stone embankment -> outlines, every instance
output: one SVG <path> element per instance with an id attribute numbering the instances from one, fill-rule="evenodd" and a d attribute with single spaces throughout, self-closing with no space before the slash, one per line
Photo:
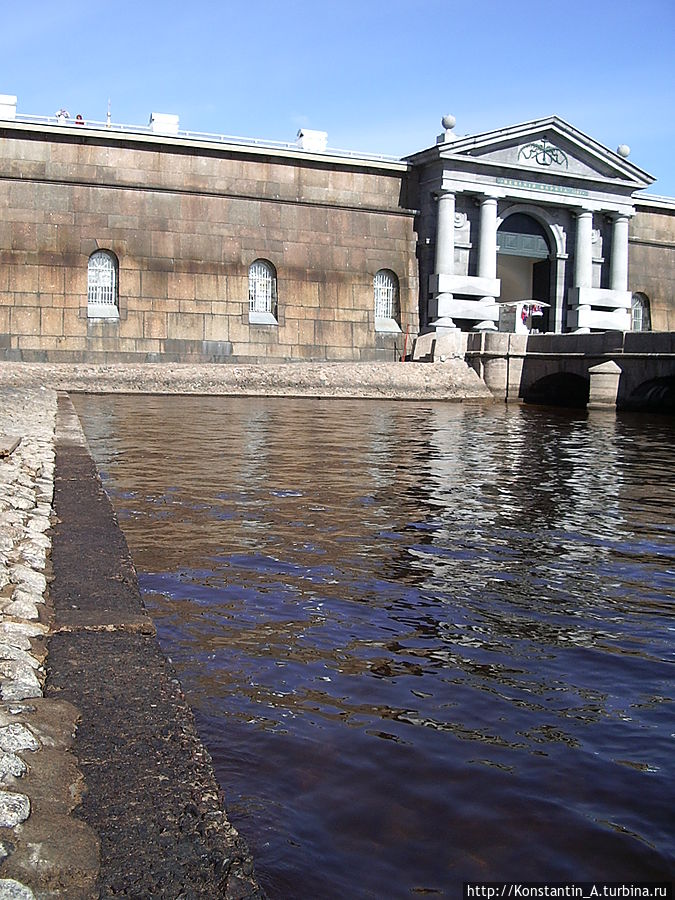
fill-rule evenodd
<path id="1" fill-rule="evenodd" d="M 25 876 L 0 878 L 0 897 L 30 898 L 36 895 L 24 881 L 37 883 L 37 869 L 55 869 L 57 883 L 68 864 L 62 855 L 60 827 L 78 801 L 82 781 L 68 752 L 75 726 L 75 713 L 70 705 L 43 700 L 49 616 L 45 601 L 49 570 L 50 536 L 55 461 L 54 438 L 56 395 L 52 390 L 4 387 L 0 404 L 0 567 L 0 842 L 1 874 L 23 872 Z M 96 839 L 92 834 L 88 839 L 95 852 Z"/>
<path id="2" fill-rule="evenodd" d="M 44 697 L 49 639 L 65 641 L 72 632 L 84 647 L 99 632 L 112 642 L 115 624 L 58 627 L 50 597 L 52 535 L 54 523 L 55 454 L 58 391 L 77 391 L 376 398 L 419 400 L 490 400 L 490 394 L 475 373 L 459 359 L 443 364 L 295 364 L 260 366 L 134 365 L 63 365 L 0 363 L 0 898 L 98 897 L 101 863 L 106 839 L 93 816 L 90 823 L 77 816 L 99 763 L 85 779 L 73 750 L 82 713 L 80 699 L 93 692 L 81 684 L 69 694 L 67 677 L 55 675 L 56 692 Z M 193 757 L 202 757 L 179 698 L 168 697 L 165 716 L 177 709 L 177 727 L 189 731 Z M 146 633 L 124 626 L 140 660 L 147 657 Z M 261 896 L 252 878 L 237 887 L 237 896 Z M 232 837 L 231 847 L 238 847 L 236 833 L 224 819 L 221 829 Z M 110 682 L 110 670 L 101 672 L 101 684 Z M 200 760 L 199 778 L 211 778 Z M 219 817 L 211 804 L 206 814 L 213 821 Z M 70 646 L 63 659 L 73 657 L 78 647 Z M 106 711 L 91 709 L 92 719 Z M 157 677 L 170 684 L 163 670 Z M 65 698 L 73 696 L 79 706 Z"/>
<path id="3" fill-rule="evenodd" d="M 292 363 L 259 365 L 123 364 L 98 365 L 80 364 L 0 363 L 0 385 L 27 386 L 49 385 L 53 389 L 68 391 L 169 393 L 268 396 L 318 397 L 462 401 L 467 400 L 491 400 L 492 396 L 479 376 L 458 356 L 441 363 Z"/>

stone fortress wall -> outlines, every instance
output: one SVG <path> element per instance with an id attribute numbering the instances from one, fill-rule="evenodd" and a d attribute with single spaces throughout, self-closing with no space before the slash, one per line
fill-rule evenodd
<path id="1" fill-rule="evenodd" d="M 675 201 L 667 197 L 664 201 L 643 199 L 636 203 L 636 214 L 631 221 L 629 236 L 629 284 L 631 291 L 643 294 L 648 298 L 651 315 L 651 328 L 655 331 L 675 331 Z"/>
<path id="2" fill-rule="evenodd" d="M 413 213 L 404 206 L 406 165 L 353 162 L 239 148 L 221 151 L 153 137 L 141 138 L 63 129 L 24 131 L 1 127 L 0 152 L 0 355 L 24 361 L 246 359 L 393 360 L 402 354 L 406 329 L 414 339 L 419 318 Z M 87 315 L 87 263 L 93 251 L 111 250 L 119 262 L 119 321 L 94 320 Z M 260 258 L 276 269 L 278 306 L 276 324 L 259 324 L 249 321 L 248 266 Z M 372 279 L 382 268 L 396 274 L 400 295 L 400 320 L 395 331 L 376 331 Z"/>
<path id="3" fill-rule="evenodd" d="M 231 361 L 235 362 L 305 360 L 368 361 L 400 359 L 426 324 L 426 272 L 432 264 L 435 243 L 419 209 L 418 172 L 410 162 L 344 157 L 328 153 L 250 145 L 215 145 L 213 141 L 73 126 L 4 121 L 0 123 L 0 359 L 56 362 Z M 641 197 L 629 226 L 629 289 L 647 297 L 653 331 L 675 330 L 675 200 Z M 88 307 L 88 260 L 96 250 L 111 251 L 118 263 L 118 318 L 93 318 Z M 249 311 L 249 266 L 263 259 L 276 274 L 276 307 L 271 321 L 256 321 Z M 398 288 L 397 319 L 383 322 L 375 316 L 374 279 L 383 270 L 394 275 Z"/>

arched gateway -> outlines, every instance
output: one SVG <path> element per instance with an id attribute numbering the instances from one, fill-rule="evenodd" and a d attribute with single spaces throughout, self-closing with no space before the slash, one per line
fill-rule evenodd
<path id="1" fill-rule="evenodd" d="M 517 332 L 546 332 L 552 330 L 555 319 L 551 312 L 556 300 L 551 291 L 552 258 L 556 260 L 551 247 L 552 241 L 550 231 L 532 214 L 515 211 L 506 214 L 497 232 L 497 248 L 498 252 L 497 275 L 500 281 L 500 307 L 499 330 Z"/>
<path id="2" fill-rule="evenodd" d="M 509 303 L 528 301 L 528 330 L 560 332 L 629 331 L 631 326 L 631 294 L 628 288 L 628 222 L 635 212 L 633 193 L 650 185 L 652 178 L 627 160 L 628 148 L 611 151 L 554 116 L 495 131 L 460 138 L 452 133 L 452 116 L 444 119 L 445 134 L 439 136 L 436 146 L 409 158 L 419 173 L 420 238 L 430 251 L 420 254 L 420 282 L 429 291 L 423 301 L 422 325 L 435 330 L 493 331 L 507 328 Z M 518 330 L 514 314 L 508 330 Z M 522 317 L 524 302 L 516 313 Z"/>

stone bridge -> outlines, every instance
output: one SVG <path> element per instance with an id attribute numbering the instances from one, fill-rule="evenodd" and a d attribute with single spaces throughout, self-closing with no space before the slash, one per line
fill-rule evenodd
<path id="1" fill-rule="evenodd" d="M 468 364 L 478 372 L 495 397 L 506 400 L 571 407 L 598 407 L 675 413 L 675 332 L 609 332 L 586 334 L 540 334 L 522 335 L 493 332 L 475 333 L 450 332 L 445 334 L 423 335 L 417 342 L 414 358 L 440 360 L 463 354 Z"/>
<path id="2" fill-rule="evenodd" d="M 615 407 L 619 409 L 675 412 L 675 332 L 606 332 L 591 334 L 548 334 L 522 335 L 495 333 L 467 335 L 466 359 L 479 373 L 495 396 L 506 400 L 576 407 Z"/>

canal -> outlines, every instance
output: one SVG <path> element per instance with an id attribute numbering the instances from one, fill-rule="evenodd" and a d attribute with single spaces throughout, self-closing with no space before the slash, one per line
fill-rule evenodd
<path id="1" fill-rule="evenodd" d="M 487 405 L 365 401 L 79 395 L 72 398 L 138 569 L 140 585 L 164 649 L 176 668 L 225 793 L 229 816 L 253 850 L 261 883 L 272 898 L 402 898 L 422 895 L 457 897 L 465 880 L 668 879 L 675 867 L 673 827 L 673 598 L 675 594 L 674 419 Z"/>

